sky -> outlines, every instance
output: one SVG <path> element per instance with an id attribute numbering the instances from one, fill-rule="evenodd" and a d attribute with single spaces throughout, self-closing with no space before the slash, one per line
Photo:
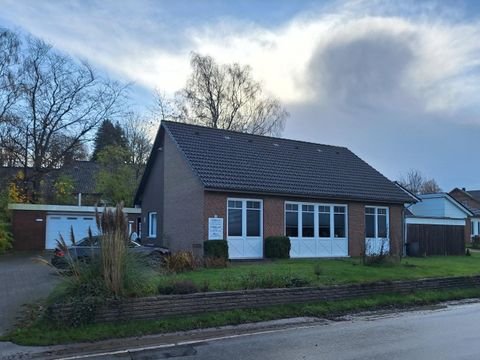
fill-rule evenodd
<path id="1" fill-rule="evenodd" d="M 419 169 L 425 176 L 435 178 L 445 192 L 457 187 L 480 188 L 480 1 L 398 1 L 376 0 L 336 1 L 292 1 L 270 0 L 257 1 L 183 0 L 168 1 L 140 0 L 131 1 L 109 0 L 0 0 L 0 25 L 39 37 L 51 43 L 61 51 L 88 61 L 111 78 L 134 83 L 131 89 L 132 107 L 141 112 L 152 109 L 156 88 L 168 96 L 183 87 L 190 71 L 189 60 L 192 51 L 213 57 L 220 63 L 236 62 L 251 66 L 254 77 L 261 82 L 267 94 L 278 98 L 289 113 L 283 137 L 347 147 L 390 179 L 395 180 L 411 169 Z"/>

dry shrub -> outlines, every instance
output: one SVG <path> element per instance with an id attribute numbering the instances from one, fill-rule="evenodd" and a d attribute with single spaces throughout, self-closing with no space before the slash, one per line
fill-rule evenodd
<path id="1" fill-rule="evenodd" d="M 102 234 L 101 245 L 101 256 L 102 274 L 106 288 L 110 290 L 114 295 L 121 295 L 123 288 L 123 283 L 125 268 L 128 240 L 128 222 L 123 210 L 123 204 L 118 204 L 115 210 L 105 208 L 102 214 L 96 213 L 97 225 Z"/>
<path id="2" fill-rule="evenodd" d="M 205 257 L 204 260 L 204 264 L 205 268 L 224 268 L 228 267 L 229 263 L 228 259 L 227 259 L 223 257 Z"/>
<path id="3" fill-rule="evenodd" d="M 190 251 L 180 251 L 175 253 L 174 253 L 169 256 L 165 259 L 165 266 L 168 271 L 178 273 L 187 271 L 191 271 L 197 268 L 197 262 L 192 252 Z"/>

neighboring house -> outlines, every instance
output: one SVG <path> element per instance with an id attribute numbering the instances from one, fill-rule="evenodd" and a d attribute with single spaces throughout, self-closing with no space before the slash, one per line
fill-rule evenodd
<path id="1" fill-rule="evenodd" d="M 407 207 L 405 220 L 406 228 L 405 235 L 406 233 L 407 255 L 460 255 L 464 254 L 465 242 L 469 237 L 469 222 L 473 214 L 470 210 L 447 193 L 437 193 L 433 194 L 417 195 L 420 201 Z"/>
<path id="2" fill-rule="evenodd" d="M 331 257 L 360 256 L 364 251 L 366 243 L 375 248 L 386 241 L 392 251 L 398 253 L 402 250 L 404 204 L 417 201 L 346 148 L 242 133 L 172 122 L 163 121 L 157 134 L 151 155 L 135 198 L 135 204 L 142 207 L 143 240 L 170 247 L 172 251 L 189 250 L 198 255 L 202 254 L 204 240 L 227 239 L 230 259 L 247 259 L 262 258 L 264 238 L 276 235 L 288 235 L 291 240 L 291 257 Z"/>
<path id="3" fill-rule="evenodd" d="M 449 194 L 473 213 L 466 225 L 467 235 L 469 242 L 473 236 L 480 236 L 480 190 L 468 190 L 468 191 L 464 188 L 454 188 Z"/>
<path id="4" fill-rule="evenodd" d="M 85 204 L 92 205 L 96 204 L 100 201 L 101 195 L 96 190 L 96 178 L 100 168 L 97 163 L 90 161 L 73 161 L 59 169 L 51 169 L 44 177 L 44 182 L 41 191 L 42 199 L 47 203 L 53 203 L 55 190 L 54 187 L 55 182 L 62 176 L 67 176 L 72 180 L 73 184 L 72 194 L 76 198 L 75 205 L 81 205 Z M 25 173 L 25 167 L 0 167 L 0 189 L 4 189 L 10 182 L 14 180 L 19 173 Z M 31 168 L 26 168 L 27 179 L 31 173 Z M 31 184 L 26 183 L 27 189 L 31 189 Z"/>

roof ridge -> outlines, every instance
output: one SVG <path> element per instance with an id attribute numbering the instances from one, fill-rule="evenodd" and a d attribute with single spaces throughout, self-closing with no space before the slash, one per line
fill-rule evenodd
<path id="1" fill-rule="evenodd" d="M 278 137 L 266 135 L 262 135 L 242 132 L 241 131 L 224 129 L 218 128 L 208 127 L 210 126 L 192 124 L 168 120 L 162 120 L 161 123 L 173 124 L 177 125 L 178 124 L 185 126 L 205 129 L 214 131 L 234 133 L 240 135 L 257 137 L 270 139 L 275 140 L 288 141 L 306 144 L 319 146 L 323 146 L 342 149 L 350 150 L 345 146 L 332 145 L 328 144 L 317 143 L 309 141 L 299 140 L 295 139 Z"/>

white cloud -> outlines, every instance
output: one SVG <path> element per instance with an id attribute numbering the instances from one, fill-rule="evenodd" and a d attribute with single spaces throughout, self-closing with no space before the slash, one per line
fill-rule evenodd
<path id="1" fill-rule="evenodd" d="M 111 1 L 97 3 L 93 6 L 83 2 L 31 2 L 29 6 L 6 0 L 4 15 L 35 35 L 46 38 L 65 51 L 84 58 L 126 80 L 134 81 L 150 89 L 158 87 L 171 94 L 183 85 L 189 71 L 189 52 L 194 51 L 212 55 L 221 62 L 238 62 L 251 65 L 255 76 L 262 81 L 266 89 L 289 105 L 313 101 L 341 107 L 349 92 L 359 90 L 358 86 L 365 86 L 363 100 L 370 106 L 380 91 L 414 99 L 425 111 L 452 111 L 478 102 L 479 90 L 480 26 L 478 22 L 463 23 L 457 21 L 458 16 L 446 18 L 443 7 L 430 3 L 420 5 L 381 1 L 354 1 L 338 3 L 299 15 L 283 25 L 269 28 L 234 19 L 177 29 L 172 29 L 160 4 L 150 1 L 118 3 Z M 350 79 L 343 79 L 342 89 L 336 89 L 331 82 L 331 62 L 332 50 L 350 58 L 341 60 Z M 371 54 L 366 54 L 356 48 L 356 44 L 368 44 Z M 405 58 L 397 59 L 399 48 L 403 49 Z M 391 63 L 385 64 L 381 56 L 386 56 Z M 417 9 L 415 16 L 411 15 L 413 7 Z M 387 76 L 391 72 L 402 76 Z M 385 83 L 385 78 L 392 80 L 391 84 Z M 367 91 L 373 91 L 369 101 Z M 40 13 L 45 16 L 33 16 Z"/>

